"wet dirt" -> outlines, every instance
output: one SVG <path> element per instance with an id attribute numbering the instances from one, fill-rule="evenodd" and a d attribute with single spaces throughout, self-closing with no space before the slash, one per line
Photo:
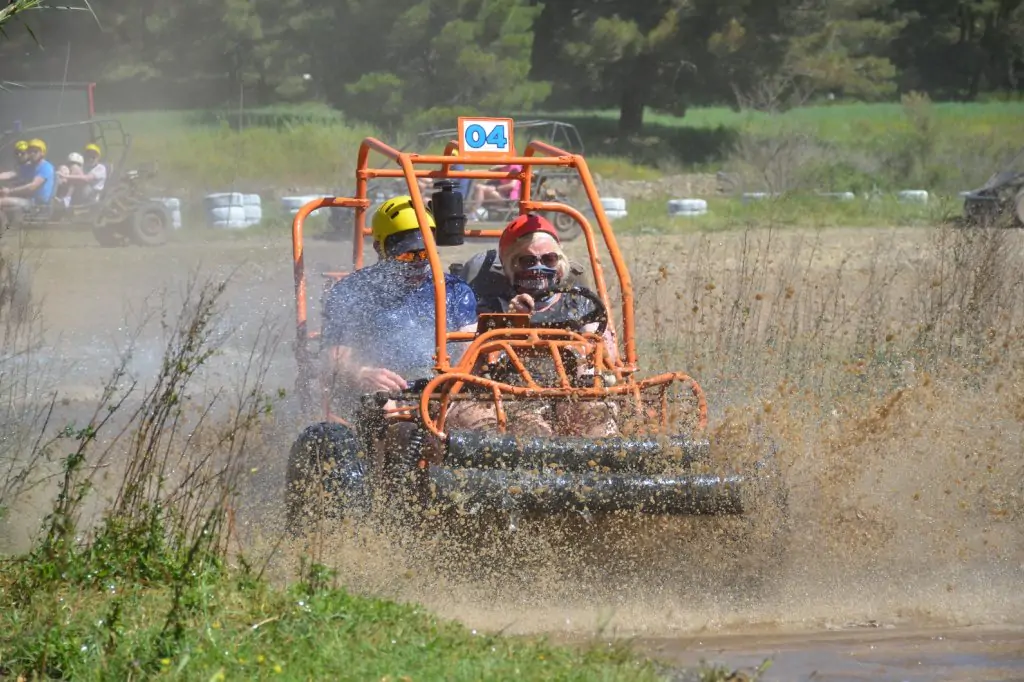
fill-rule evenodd
<path id="1" fill-rule="evenodd" d="M 675 571 L 673 552 L 684 553 L 688 545 L 666 543 L 658 560 L 639 559 L 642 569 L 594 588 L 601 570 L 544 572 L 506 587 L 490 583 L 471 587 L 415 565 L 385 546 L 345 547 L 329 558 L 358 589 L 416 601 L 476 628 L 521 633 L 547 633 L 570 641 L 617 636 L 673 666 L 691 666 L 703 660 L 747 668 L 773 658 L 766 680 L 1007 680 L 1024 679 L 1024 544 L 1017 488 L 1002 490 L 1021 473 L 1024 427 L 1013 409 L 1019 377 L 1008 377 L 1009 392 L 973 402 L 970 412 L 990 419 L 951 419 L 958 405 L 941 384 L 912 387 L 902 409 L 862 438 L 844 440 L 838 423 L 794 409 L 788 469 L 796 528 L 789 561 L 767 581 L 769 588 L 754 596 L 708 592 L 706 575 Z M 158 310 L 177 307 L 192 272 L 232 278 L 224 300 L 224 353 L 217 357 L 207 382 L 231 381 L 259 330 L 269 323 L 281 334 L 268 380 L 270 387 L 292 390 L 295 367 L 291 347 L 294 313 L 290 235 L 182 241 L 157 249 L 102 249 L 87 235 L 31 235 L 26 250 L 45 327 L 45 346 L 35 359 L 40 367 L 58 367 L 65 414 L 81 413 L 96 399 L 117 355 L 141 326 L 131 367 L 142 377 L 155 371 L 164 345 Z M 284 454 L 298 428 L 316 416 L 298 415 L 291 404 L 282 413 L 279 432 L 265 442 L 252 483 L 246 523 L 248 536 L 261 547 L 276 547 Z M 819 261 L 823 279 L 845 258 L 864 273 L 870 267 L 867 244 L 884 231 L 832 229 L 821 234 Z M 636 278 L 642 277 L 636 253 L 657 251 L 678 263 L 690 247 L 689 237 L 625 237 L 620 242 Z M 912 263 L 930 237 L 925 229 L 885 231 L 896 245 L 889 257 Z M 306 258 L 311 271 L 334 269 L 347 259 L 335 243 L 310 243 Z M 713 245 L 733 253 L 742 235 L 716 234 Z M 714 271 L 743 267 L 734 255 L 704 265 Z M 314 319 L 321 278 L 310 276 L 310 316 Z M 847 459 L 841 464 L 824 460 L 819 451 L 824 443 Z M 444 252 L 445 258 L 462 259 L 481 247 L 470 245 Z M 285 573 L 305 548 L 286 549 Z M 567 250 L 575 257 L 586 252 L 576 241 Z M 543 567 L 543 553 L 528 558 Z"/>

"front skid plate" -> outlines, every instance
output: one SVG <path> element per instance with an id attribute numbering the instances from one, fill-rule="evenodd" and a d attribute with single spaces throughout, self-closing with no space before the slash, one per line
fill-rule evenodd
<path id="1" fill-rule="evenodd" d="M 741 488 L 746 481 L 743 475 L 647 475 L 604 473 L 562 473 L 550 470 L 534 472 L 491 469 L 471 469 L 430 466 L 425 473 L 433 504 L 461 506 L 466 509 L 480 508 L 529 512 L 555 513 L 570 511 L 587 511 L 594 513 L 625 511 L 648 514 L 683 515 L 735 515 L 745 513 Z"/>

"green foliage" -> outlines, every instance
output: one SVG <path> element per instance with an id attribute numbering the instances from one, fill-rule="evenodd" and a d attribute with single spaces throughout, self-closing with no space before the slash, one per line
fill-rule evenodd
<path id="1" fill-rule="evenodd" d="M 301 583 L 287 589 L 273 589 L 247 571 L 216 577 L 207 575 L 185 590 L 188 608 L 183 614 L 182 638 L 170 643 L 163 635 L 159 615 L 167 612 L 175 598 L 173 587 L 164 582 L 122 585 L 114 592 L 51 588 L 36 593 L 27 605 L 0 613 L 4 646 L 0 669 L 12 675 L 48 672 L 63 679 L 89 680 L 138 678 L 211 679 L 463 680 L 534 679 L 561 680 L 657 680 L 653 665 L 635 659 L 622 646 L 563 648 L 538 640 L 517 639 L 475 632 L 457 623 L 436 618 L 419 607 L 352 595 L 342 589 L 309 590 Z M 9 573 L 0 577 L 0 590 L 10 577 Z"/>
<path id="2" fill-rule="evenodd" d="M 522 0 L 460 0 L 455 4 L 438 0 L 420 0 L 416 2 L 393 3 L 372 8 L 378 19 L 377 29 L 387 26 L 374 50 L 374 68 L 346 86 L 343 107 L 355 117 L 392 129 L 403 123 L 418 126 L 448 125 L 456 115 L 497 115 L 514 108 L 528 110 L 548 96 L 550 86 L 546 83 L 529 81 L 530 31 L 538 10 Z"/>
<path id="3" fill-rule="evenodd" d="M 1024 69 L 1024 0 L 847 0 L 800 2 L 793 0 L 652 0 L 640 3 L 629 0 L 388 0 L 189 0 L 146 8 L 126 0 L 104 2 L 104 35 L 88 35 L 58 12 L 39 13 L 38 30 L 50 44 L 74 43 L 67 75 L 62 60 L 41 61 L 28 35 L 19 35 L 0 47 L 6 77 L 15 80 L 100 80 L 99 106 L 117 110 L 134 106 L 178 108 L 258 107 L 297 102 L 321 102 L 392 132 L 403 126 L 434 126 L 459 114 L 493 115 L 539 108 L 615 108 L 618 113 L 618 135 L 628 137 L 641 133 L 648 110 L 681 115 L 693 106 L 728 105 L 747 110 L 778 111 L 818 100 L 887 101 L 916 90 L 938 100 L 1020 94 Z M 19 5 L 4 8 L 8 17 Z"/>

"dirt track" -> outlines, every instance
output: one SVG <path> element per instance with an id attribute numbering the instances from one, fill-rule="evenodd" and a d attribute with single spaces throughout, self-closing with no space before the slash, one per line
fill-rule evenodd
<path id="1" fill-rule="evenodd" d="M 558 607 L 538 607 L 528 599 L 493 600 L 487 596 L 428 591 L 382 578 L 377 559 L 359 555 L 349 559 L 356 581 L 396 596 L 419 600 L 479 627 L 526 632 L 553 631 L 576 637 L 606 623 L 608 632 L 641 637 L 640 643 L 668 661 L 691 663 L 701 658 L 748 666 L 776 652 L 785 652 L 766 679 L 1024 679 L 1024 632 L 1009 626 L 1024 626 L 1024 545 L 1019 528 L 943 518 L 947 508 L 905 507 L 900 486 L 920 485 L 914 452 L 927 452 L 928 423 L 924 405 L 909 412 L 907 428 L 897 426 L 883 446 L 908 457 L 894 474 L 876 471 L 875 489 L 862 490 L 856 539 L 823 534 L 827 519 L 818 519 L 815 531 L 804 528 L 799 560 L 780 579 L 775 598 L 757 606 L 731 604 L 679 590 L 620 590 L 601 605 L 590 595 Z M 114 349 L 124 343 L 148 297 L 163 286 L 180 293 L 190 269 L 234 275 L 227 297 L 226 326 L 233 328 L 222 370 L 229 373 L 252 340 L 263 316 L 283 330 L 285 343 L 275 355 L 272 382 L 290 390 L 294 371 L 289 349 L 294 314 L 289 237 L 173 244 L 161 249 L 100 249 L 85 235 L 36 235 L 30 239 L 29 257 L 47 331 L 47 360 L 73 363 L 61 376 L 62 389 L 71 401 L 93 400 L 112 364 Z M 851 258 L 851 270 L 866 266 L 874 230 L 833 230 L 823 233 L 821 268 L 828 270 L 845 257 Z M 662 254 L 671 263 L 681 244 L 671 237 L 623 239 L 627 257 L 646 250 Z M 161 345 L 158 327 L 150 326 L 143 337 L 134 367 L 145 374 L 159 363 Z M 891 259 L 913 259 L 928 237 L 925 230 L 897 231 Z M 986 436 L 1019 457 L 1023 449 L 1020 423 L 1007 422 Z M 272 510 L 280 462 L 265 462 L 260 483 L 263 513 Z M 310 265 L 337 263 L 336 245 L 311 245 L 307 258 Z M 794 472 L 799 497 L 813 485 L 809 465 Z M 857 635 L 813 635 L 833 629 L 858 629 L 866 624 L 882 626 Z M 969 626 L 1003 626 L 999 635 L 973 634 Z M 722 247 L 736 242 L 740 235 L 722 234 L 711 239 Z M 724 259 L 707 267 L 736 268 L 736 262 Z M 850 557 L 848 567 L 836 555 L 840 544 Z M 465 256 L 477 247 L 461 247 L 454 255 Z M 292 431 L 280 435 L 286 444 Z"/>

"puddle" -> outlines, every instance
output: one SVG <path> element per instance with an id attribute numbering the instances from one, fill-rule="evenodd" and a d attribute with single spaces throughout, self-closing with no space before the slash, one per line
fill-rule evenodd
<path id="1" fill-rule="evenodd" d="M 972 682 L 1024 680 L 1024 629 L 995 630 L 970 628 L 961 628 L 953 630 L 905 631 L 897 629 L 868 633 L 801 633 L 761 636 L 742 635 L 679 639 L 641 639 L 636 642 L 636 649 L 668 664 L 683 667 L 699 665 L 702 661 L 735 669 L 750 671 L 767 659 L 771 659 L 771 666 L 761 679 L 765 682 L 783 681 L 848 682 L 867 680 L 909 682 L 946 680 Z"/>

